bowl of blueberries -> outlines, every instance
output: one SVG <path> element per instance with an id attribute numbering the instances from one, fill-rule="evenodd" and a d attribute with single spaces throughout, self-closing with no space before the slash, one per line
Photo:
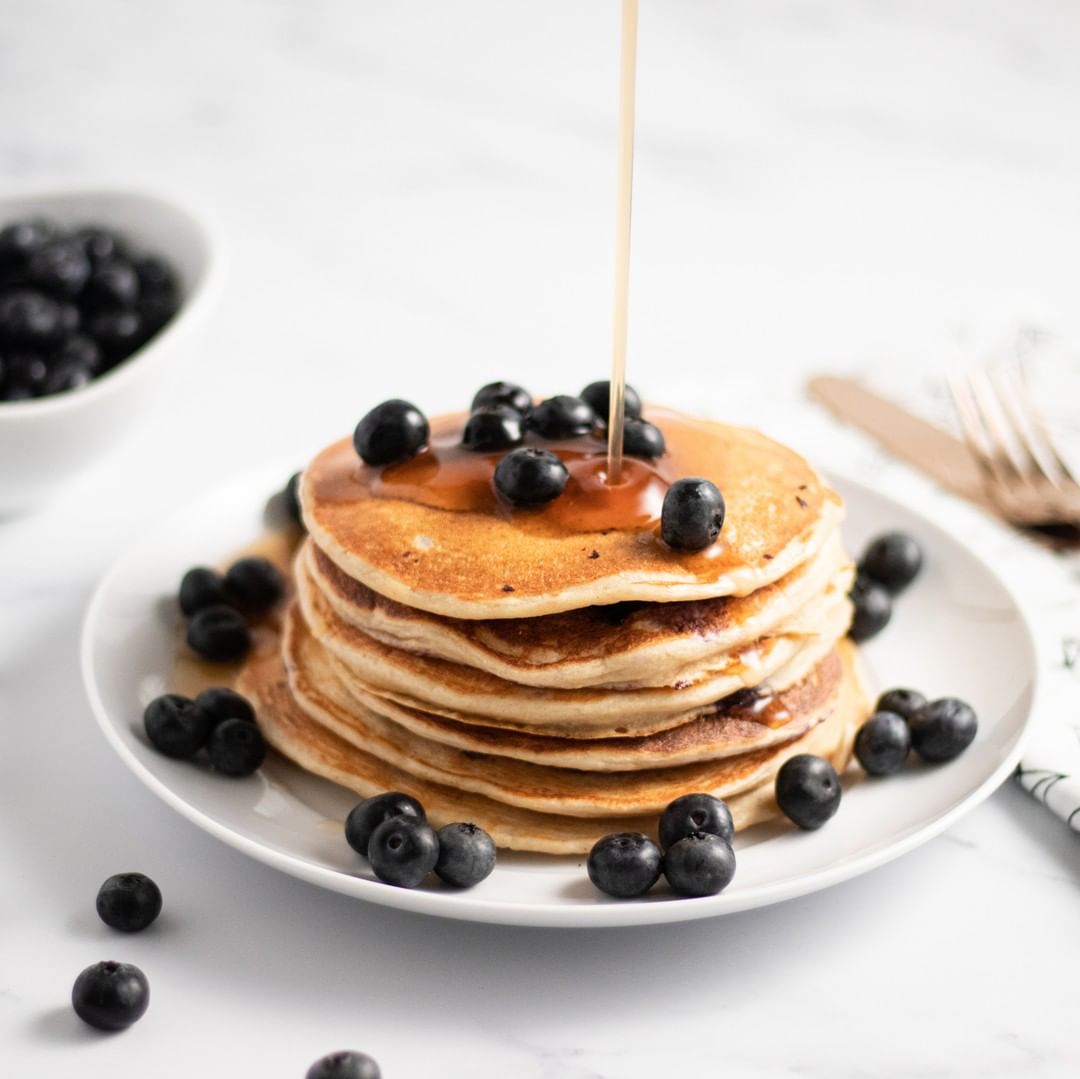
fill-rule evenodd
<path id="1" fill-rule="evenodd" d="M 219 245 L 206 224 L 189 210 L 163 197 L 133 192 L 104 190 L 0 197 L 0 515 L 15 513 L 39 504 L 89 462 L 114 445 L 148 411 L 218 292 L 222 266 Z"/>

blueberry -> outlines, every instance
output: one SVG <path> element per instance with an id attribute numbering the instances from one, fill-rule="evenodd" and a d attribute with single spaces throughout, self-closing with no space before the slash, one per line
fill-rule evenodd
<path id="1" fill-rule="evenodd" d="M 263 614 L 275 606 L 285 594 L 285 582 L 281 571 L 265 557 L 248 557 L 239 560 L 229 567 L 224 576 L 224 584 L 227 592 L 239 608 L 252 614 Z"/>
<path id="2" fill-rule="evenodd" d="M 0 296 L 0 339 L 15 345 L 41 346 L 51 344 L 58 337 L 61 322 L 59 306 L 55 300 L 39 292 L 26 289 L 19 289 Z"/>
<path id="3" fill-rule="evenodd" d="M 505 406 L 513 409 L 523 416 L 531 410 L 533 404 L 531 395 L 521 386 L 511 383 L 498 381 L 486 384 L 475 395 L 471 404 L 471 411 L 483 407 Z"/>
<path id="4" fill-rule="evenodd" d="M 6 400 L 25 400 L 41 396 L 45 393 L 49 378 L 49 367 L 44 357 L 34 352 L 19 351 L 8 353 L 5 364 L 3 395 Z"/>
<path id="5" fill-rule="evenodd" d="M 251 643 L 251 634 L 242 616 L 229 606 L 216 605 L 203 608 L 196 612 L 189 622 L 186 637 L 189 646 L 197 655 L 214 662 L 231 662 L 241 659 L 249 650 Z"/>
<path id="6" fill-rule="evenodd" d="M 62 341 L 77 333 L 81 326 L 82 318 L 80 310 L 76 303 L 68 300 L 60 300 L 58 304 L 58 336 Z"/>
<path id="7" fill-rule="evenodd" d="M 356 805 L 350 812 L 345 822 L 345 838 L 349 845 L 358 853 L 367 858 L 370 839 L 376 828 L 387 820 L 400 816 L 408 816 L 422 821 L 426 819 L 424 809 L 415 798 L 400 792 L 388 792 L 364 800 Z"/>
<path id="8" fill-rule="evenodd" d="M 232 690 L 224 687 L 214 687 L 201 691 L 194 700 L 195 706 L 207 717 L 210 731 L 228 719 L 236 719 L 255 724 L 256 716 L 254 708 L 246 698 Z"/>
<path id="9" fill-rule="evenodd" d="M 565 395 L 559 395 L 543 401 L 532 409 L 526 420 L 527 427 L 545 439 L 567 439 L 589 433 L 596 421 L 596 416 L 591 407 L 579 398 Z"/>
<path id="10" fill-rule="evenodd" d="M 495 492 L 503 500 L 511 505 L 521 507 L 538 506 L 550 501 L 562 494 L 570 476 L 563 462 L 554 454 L 540 448 L 520 448 L 507 453 L 496 466 L 493 479 Z"/>
<path id="11" fill-rule="evenodd" d="M 847 634 L 854 642 L 863 642 L 875 636 L 889 623 L 892 613 L 892 602 L 890 594 L 882 585 L 859 573 L 855 580 L 850 595 L 854 608 L 852 623 Z"/>
<path id="12" fill-rule="evenodd" d="M 97 265 L 118 258 L 123 258 L 123 249 L 116 235 L 111 230 L 98 226 L 88 226 L 77 229 L 73 236 L 93 265 Z"/>
<path id="13" fill-rule="evenodd" d="M 71 241 L 55 241 L 36 249 L 27 260 L 27 280 L 34 286 L 54 295 L 72 298 L 79 295 L 91 274 L 91 264 L 80 245 Z"/>
<path id="14" fill-rule="evenodd" d="M 340 1051 L 328 1055 L 315 1062 L 306 1073 L 306 1079 L 381 1079 L 381 1072 L 376 1062 L 367 1054 L 351 1051 Z"/>
<path id="15" fill-rule="evenodd" d="M 12 223 L 0 230 L 0 266 L 21 268 L 36 250 L 52 240 L 55 234 L 55 228 L 49 223 L 39 218 Z"/>
<path id="16" fill-rule="evenodd" d="M 700 897 L 718 894 L 732 881 L 735 871 L 735 854 L 729 842 L 721 836 L 703 832 L 693 832 L 675 842 L 666 852 L 663 861 L 663 872 L 673 891 L 678 895 L 690 897 Z"/>
<path id="17" fill-rule="evenodd" d="M 875 707 L 875 712 L 891 712 L 900 716 L 908 721 L 916 711 L 927 704 L 927 698 L 916 691 L 904 688 L 896 688 L 886 692 L 879 697 Z"/>
<path id="18" fill-rule="evenodd" d="M 890 775 L 900 770 L 910 751 L 911 745 L 911 734 L 903 717 L 895 713 L 879 710 L 864 723 L 857 734 L 854 746 L 855 755 L 866 772 L 876 776 Z"/>
<path id="19" fill-rule="evenodd" d="M 624 426 L 623 450 L 627 456 L 648 459 L 658 458 L 666 452 L 666 445 L 664 435 L 658 427 L 646 421 L 638 419 L 626 419 Z"/>
<path id="20" fill-rule="evenodd" d="M 302 473 L 297 471 L 289 478 L 283 491 L 284 504 L 289 517 L 297 525 L 304 528 L 299 492 L 299 486 Z"/>
<path id="21" fill-rule="evenodd" d="M 717 835 L 730 842 L 735 831 L 731 813 L 725 802 L 706 793 L 692 793 L 680 797 L 669 804 L 661 815 L 659 825 L 659 836 L 661 847 L 667 849 L 679 840 L 694 832 Z"/>
<path id="22" fill-rule="evenodd" d="M 102 921 L 112 928 L 125 932 L 138 932 L 148 927 L 158 916 L 162 908 L 162 894 L 154 881 L 142 873 L 132 872 L 110 876 L 101 886 L 96 899 L 96 910 Z"/>
<path id="23" fill-rule="evenodd" d="M 861 572 L 884 587 L 894 595 L 904 590 L 919 575 L 923 562 L 922 549 L 915 539 L 901 532 L 891 532 L 878 537 L 867 547 L 859 566 Z"/>
<path id="24" fill-rule="evenodd" d="M 467 449 L 480 452 L 486 452 L 504 450 L 520 444 L 523 438 L 523 427 L 521 414 L 507 406 L 484 406 L 473 411 L 464 428 L 462 443 Z"/>
<path id="25" fill-rule="evenodd" d="M 141 321 L 143 336 L 147 338 L 160 330 L 175 314 L 179 308 L 179 304 L 176 299 L 165 296 L 140 297 L 135 309 Z"/>
<path id="26" fill-rule="evenodd" d="M 134 267 L 126 260 L 115 258 L 95 267 L 87 280 L 83 299 L 87 306 L 94 309 L 105 310 L 133 307 L 138 299 L 140 289 L 139 278 Z"/>
<path id="27" fill-rule="evenodd" d="M 99 345 L 107 361 L 114 364 L 127 357 L 139 347 L 145 339 L 145 330 L 141 316 L 135 311 L 119 309 L 103 311 L 93 316 L 86 327 L 89 334 Z"/>
<path id="28" fill-rule="evenodd" d="M 375 466 L 384 465 L 411 458 L 427 444 L 429 436 L 429 425 L 423 414 L 412 403 L 399 399 L 392 399 L 382 403 L 367 413 L 356 427 L 353 440 L 356 451 L 366 464 Z"/>
<path id="29" fill-rule="evenodd" d="M 617 898 L 630 898 L 643 895 L 651 889 L 660 876 L 662 864 L 661 852 L 657 845 L 642 833 L 630 832 L 610 834 L 597 841 L 588 855 L 587 870 L 590 880 L 600 891 Z"/>
<path id="30" fill-rule="evenodd" d="M 152 256 L 145 256 L 134 261 L 134 268 L 138 279 L 140 297 L 168 298 L 174 303 L 179 293 L 179 282 L 173 269 L 162 259 Z"/>
<path id="31" fill-rule="evenodd" d="M 725 505 L 722 494 L 714 484 L 703 478 L 691 477 L 675 481 L 665 494 L 661 516 L 661 535 L 667 544 L 676 550 L 696 551 L 710 546 L 717 538 L 724 523 Z"/>
<path id="32" fill-rule="evenodd" d="M 178 694 L 165 694 L 154 699 L 146 706 L 143 717 L 145 730 L 148 738 L 155 748 L 164 755 L 175 758 L 189 758 L 195 755 L 206 743 L 210 730 L 210 721 L 207 715 L 195 706 L 195 701 Z"/>
<path id="33" fill-rule="evenodd" d="M 941 763 L 952 760 L 965 750 L 974 740 L 978 725 L 976 713 L 966 702 L 956 698 L 942 698 L 930 702 L 919 709 L 910 717 L 909 724 L 913 748 L 926 762 Z"/>
<path id="34" fill-rule="evenodd" d="M 368 846 L 368 857 L 374 874 L 383 882 L 406 888 L 416 887 L 435 868 L 439 853 L 439 841 L 436 834 L 426 822 L 415 817 L 398 815 L 386 820 L 375 829 Z"/>
<path id="35" fill-rule="evenodd" d="M 601 423 L 605 425 L 609 422 L 610 408 L 610 380 L 592 382 L 582 390 L 580 396 L 593 410 Z M 624 417 L 640 420 L 642 413 L 642 403 L 639 395 L 629 384 L 624 387 Z"/>
<path id="36" fill-rule="evenodd" d="M 446 883 L 461 888 L 474 886 L 489 876 L 494 868 L 496 860 L 496 847 L 489 834 L 473 823 L 455 823 L 444 826 L 438 833 L 439 853 L 434 872 Z"/>
<path id="37" fill-rule="evenodd" d="M 786 761 L 777 774 L 775 789 L 776 800 L 781 811 L 799 827 L 805 830 L 814 830 L 826 823 L 837 811 L 841 798 L 841 786 L 836 771 L 826 759 L 810 754 L 799 754 Z"/>
<path id="38" fill-rule="evenodd" d="M 81 334 L 73 334 L 64 341 L 52 355 L 48 363 L 48 374 L 45 381 L 44 393 L 53 393 L 81 387 L 94 379 L 102 371 L 102 356 L 100 348 L 92 339 Z"/>
<path id="39" fill-rule="evenodd" d="M 132 964 L 104 961 L 88 967 L 80 973 L 72 988 L 72 1005 L 76 1013 L 84 1022 L 100 1030 L 115 1031 L 126 1029 L 143 1016 L 149 1004 L 150 994 L 149 984 L 143 972 Z"/>
<path id="40" fill-rule="evenodd" d="M 208 756 L 211 767 L 224 775 L 235 778 L 245 777 L 254 773 L 262 765 L 266 755 L 266 745 L 261 733 L 255 724 L 243 718 L 229 718 L 218 724 L 211 733 L 207 745 Z"/>
<path id="41" fill-rule="evenodd" d="M 186 572 L 181 581 L 178 594 L 179 605 L 183 614 L 189 617 L 201 610 L 211 606 L 228 605 L 230 601 L 225 586 L 224 578 L 214 570 L 206 567 L 195 567 Z"/>

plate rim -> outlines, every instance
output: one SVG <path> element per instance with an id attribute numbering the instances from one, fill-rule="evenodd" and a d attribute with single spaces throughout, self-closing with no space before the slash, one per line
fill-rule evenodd
<path id="1" fill-rule="evenodd" d="M 272 868 L 302 880 L 363 901 L 413 913 L 469 922 L 539 928 L 599 929 L 681 922 L 757 909 L 816 892 L 885 865 L 934 838 L 985 801 L 1018 766 L 1043 694 L 1043 677 L 1038 660 L 1037 638 L 1028 604 L 978 550 L 946 530 L 922 512 L 836 469 L 827 470 L 826 479 L 900 506 L 930 532 L 942 536 L 957 546 L 999 585 L 1017 613 L 1025 644 L 1025 665 L 1030 677 L 1030 698 L 1013 747 L 997 766 L 953 807 L 922 827 L 882 848 L 816 871 L 740 894 L 639 903 L 612 900 L 588 904 L 513 903 L 465 898 L 468 893 L 396 888 L 375 880 L 324 867 L 243 835 L 184 798 L 150 770 L 120 736 L 102 697 L 94 667 L 95 632 L 105 603 L 130 562 L 144 549 L 151 537 L 203 500 L 211 501 L 234 487 L 274 492 L 289 468 L 267 466 L 238 475 L 182 506 L 153 529 L 136 537 L 111 563 L 94 588 L 82 621 L 79 646 L 81 679 L 94 719 L 111 747 L 132 774 L 166 804 L 196 826 L 232 848 Z"/>

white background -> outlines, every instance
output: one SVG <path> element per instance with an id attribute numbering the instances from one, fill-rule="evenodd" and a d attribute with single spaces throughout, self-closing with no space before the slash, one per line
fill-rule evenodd
<path id="1" fill-rule="evenodd" d="M 160 804 L 123 770 L 94 728 L 80 690 L 75 654 L 81 613 L 95 579 L 139 530 L 220 480 L 271 458 L 304 459 L 385 396 L 410 396 L 430 412 L 463 406 L 477 384 L 506 376 L 542 394 L 574 391 L 606 371 L 609 345 L 617 6 L 606 2 L 157 2 L 0 0 L 0 176 L 7 186 L 47 188 L 106 181 L 168 190 L 212 212 L 233 252 L 228 288 L 168 405 L 44 511 L 0 528 L 0 1076 L 300 1076 L 317 1055 L 347 1045 L 373 1053 L 387 1077 L 602 1079 L 680 1076 L 1072 1075 L 1080 1064 L 1075 1018 L 1079 848 L 1066 829 L 1010 784 L 959 826 L 902 861 L 816 896 L 712 923 L 601 933 L 512 930 L 434 922 L 366 906 L 283 877 L 214 842 Z M 861 371 L 911 392 L 932 386 L 942 364 L 974 359 L 1020 320 L 1035 319 L 1072 342 L 1080 338 L 1080 64 L 1080 9 L 1070 2 L 642 2 L 630 372 L 646 396 L 761 425 L 816 455 L 918 500 L 937 496 L 856 439 L 833 428 L 800 399 L 803 377 L 817 370 Z M 77 1023 L 66 1000 L 81 967 L 108 956 L 138 962 L 154 987 L 149 1015 L 127 1034 L 105 1038 Z M 93 895 L 109 873 L 138 868 L 156 877 L 167 911 L 147 934 L 119 939 L 95 919 Z M 1062 586 L 1045 589 L 1046 626 L 1075 622 L 1076 598 Z M 975 518 L 936 499 L 973 536 Z"/>

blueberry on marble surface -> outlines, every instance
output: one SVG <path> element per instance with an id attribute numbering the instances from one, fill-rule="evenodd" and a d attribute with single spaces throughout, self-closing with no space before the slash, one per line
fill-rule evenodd
<path id="1" fill-rule="evenodd" d="M 87 1024 L 103 1031 L 119 1031 L 129 1027 L 144 1015 L 149 1005 L 150 991 L 148 980 L 143 972 L 132 964 L 104 960 L 89 966 L 80 973 L 73 986 L 71 998 L 74 1011 Z"/>
<path id="2" fill-rule="evenodd" d="M 123 932 L 140 932 L 154 922 L 162 910 L 162 895 L 156 883 L 146 875 L 138 872 L 130 872 L 112 875 L 101 885 L 96 900 L 96 909 L 99 916 L 106 925 Z"/>

